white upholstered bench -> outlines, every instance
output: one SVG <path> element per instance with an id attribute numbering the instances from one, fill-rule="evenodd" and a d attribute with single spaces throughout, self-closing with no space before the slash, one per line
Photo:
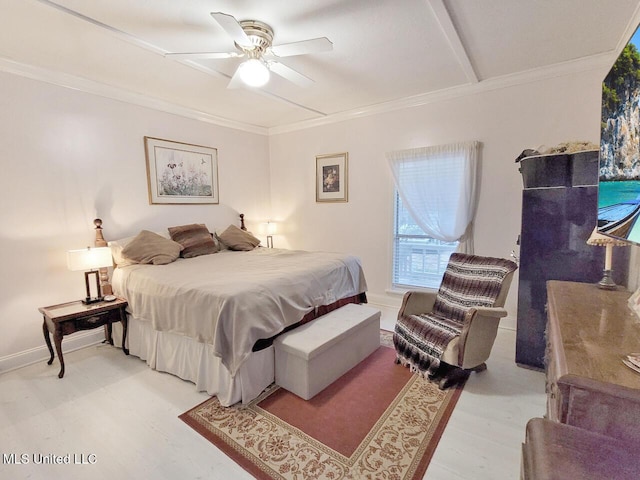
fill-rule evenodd
<path id="1" fill-rule="evenodd" d="M 356 304 L 348 304 L 302 326 L 281 335 L 274 340 L 275 354 L 275 383 L 306 400 L 310 399 L 376 350 L 380 345 L 380 311 L 369 306 Z"/>

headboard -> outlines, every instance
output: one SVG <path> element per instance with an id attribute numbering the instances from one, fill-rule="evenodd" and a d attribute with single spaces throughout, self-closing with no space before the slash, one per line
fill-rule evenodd
<path id="1" fill-rule="evenodd" d="M 103 233 L 102 224 L 103 223 L 101 219 L 97 218 L 93 222 L 95 226 L 95 241 L 94 243 L 96 247 L 107 247 L 107 242 L 104 237 Z M 100 283 L 103 294 L 112 294 L 112 288 L 109 279 L 107 267 L 99 269 L 100 275 Z M 244 214 L 239 214 L 240 224 L 240 228 L 245 231 L 247 231 L 244 220 Z"/>

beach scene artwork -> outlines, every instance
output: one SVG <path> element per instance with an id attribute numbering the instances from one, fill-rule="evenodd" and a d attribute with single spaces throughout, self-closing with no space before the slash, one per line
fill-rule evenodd
<path id="1" fill-rule="evenodd" d="M 600 150 L 598 212 L 598 230 L 602 233 L 634 242 L 640 244 L 640 224 L 637 220 L 640 213 L 640 55 L 638 47 L 640 43 L 640 31 L 636 31 L 619 56 L 603 82 L 602 89 L 602 121 Z"/>

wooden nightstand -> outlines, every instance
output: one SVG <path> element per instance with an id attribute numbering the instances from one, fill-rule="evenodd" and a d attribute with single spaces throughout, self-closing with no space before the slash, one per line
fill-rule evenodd
<path id="1" fill-rule="evenodd" d="M 127 316 L 125 310 L 128 304 L 126 300 L 118 298 L 111 302 L 102 302 L 86 305 L 79 301 L 38 308 L 43 315 L 43 333 L 51 356 L 47 364 L 51 365 L 54 358 L 54 353 L 49 335 L 50 331 L 54 337 L 54 341 L 61 367 L 58 377 L 63 378 L 65 370 L 63 355 L 61 345 L 63 336 L 82 330 L 88 330 L 103 326 L 107 326 L 107 340 L 113 346 L 112 331 L 112 323 L 121 321 L 123 329 L 122 349 L 127 356 L 130 352 L 125 348 L 127 331 Z"/>

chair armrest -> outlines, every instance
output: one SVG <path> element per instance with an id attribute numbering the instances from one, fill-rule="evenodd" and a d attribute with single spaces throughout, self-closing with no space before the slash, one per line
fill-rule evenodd
<path id="1" fill-rule="evenodd" d="M 465 316 L 463 328 L 459 339 L 458 362 L 460 367 L 465 369 L 477 367 L 488 359 L 496 336 L 499 323 L 501 318 L 507 316 L 507 311 L 501 307 L 472 307 L 467 312 Z"/>
<path id="2" fill-rule="evenodd" d="M 431 312 L 433 308 L 437 294 L 437 292 L 417 291 L 410 291 L 405 293 L 398 315 L 398 316 L 407 315 L 416 315 Z"/>

